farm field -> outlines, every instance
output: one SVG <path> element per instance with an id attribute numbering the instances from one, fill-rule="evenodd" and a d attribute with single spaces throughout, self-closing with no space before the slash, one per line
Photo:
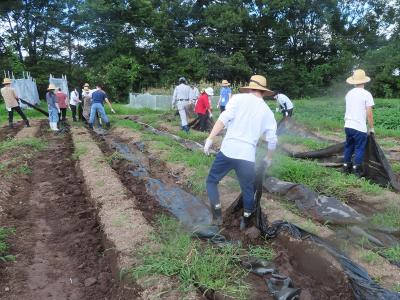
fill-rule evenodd
<path id="1" fill-rule="evenodd" d="M 5 128 L 6 116 L 3 110 L 0 115 L 0 175 L 2 179 L 0 186 L 0 299 L 40 299 L 275 299 L 265 282 L 272 274 L 256 275 L 249 260 L 255 258 L 269 263 L 263 268 L 273 268 L 280 274 L 292 278 L 291 289 L 301 289 L 300 299 L 357 299 L 347 271 L 334 254 L 340 252 L 367 272 L 376 292 L 389 291 L 395 300 L 400 290 L 400 194 L 392 188 L 342 174 L 339 169 L 314 160 L 296 159 L 287 154 L 317 150 L 344 141 L 343 122 L 344 100 L 321 98 L 294 101 L 295 109 L 293 118 L 298 129 L 311 134 L 304 137 L 287 131 L 279 137 L 279 148 L 267 176 L 302 186 L 319 196 L 334 197 L 340 204 L 361 216 L 359 222 L 337 222 L 324 219 L 300 206 L 298 200 L 271 190 L 266 179 L 260 205 L 269 223 L 283 220 L 310 234 L 297 239 L 284 231 L 267 240 L 255 226 L 244 232 L 239 231 L 238 214 L 231 208 L 241 191 L 233 173 L 219 183 L 225 222 L 220 233 L 227 239 L 216 243 L 192 236 L 195 221 L 207 219 L 208 203 L 205 192 L 205 180 L 214 157 L 204 155 L 197 143 L 203 143 L 208 134 L 192 130 L 187 134 L 180 130 L 179 119 L 172 111 L 154 111 L 113 104 L 117 114 L 110 116 L 112 127 L 107 133 L 101 130 L 89 131 L 84 126 L 70 122 L 70 130 L 60 134 L 49 132 L 47 121 L 30 109 L 26 116 L 34 120 L 32 128 L 23 128 L 21 123 L 13 130 Z M 376 139 L 386 155 L 396 178 L 400 177 L 400 99 L 377 99 L 374 111 Z M 333 247 L 334 253 L 327 250 L 319 239 Z M 213 149 L 217 151 L 221 141 L 220 136 Z M 269 105 L 274 112 L 276 102 L 268 101 Z M 258 153 L 262 157 L 264 146 L 260 145 Z M 214 119 L 219 115 L 215 108 Z"/>

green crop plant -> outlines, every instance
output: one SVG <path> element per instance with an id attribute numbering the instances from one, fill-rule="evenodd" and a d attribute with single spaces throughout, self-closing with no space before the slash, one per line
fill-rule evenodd
<path id="1" fill-rule="evenodd" d="M 7 237 L 10 235 L 15 233 L 15 229 L 14 228 L 0 227 L 0 261 L 6 262 L 9 261 L 14 261 L 16 257 L 8 253 L 9 251 L 9 246 L 6 241 Z"/>

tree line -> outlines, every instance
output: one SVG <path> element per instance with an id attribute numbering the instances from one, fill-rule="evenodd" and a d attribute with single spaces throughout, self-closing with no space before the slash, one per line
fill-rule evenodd
<path id="1" fill-rule="evenodd" d="M 344 79 L 349 76 L 354 68 L 363 67 L 373 79 L 369 87 L 374 95 L 388 98 L 400 96 L 400 44 L 399 39 L 400 1 L 372 0 L 196 0 L 167 1 L 155 0 L 3 0 L 0 4 L 0 70 L 12 70 L 16 75 L 28 70 L 36 78 L 41 90 L 45 88 L 50 73 L 56 75 L 66 74 L 72 86 L 78 86 L 87 81 L 92 83 L 101 81 L 114 98 L 125 100 L 129 91 L 139 92 L 149 87 L 168 87 L 175 83 L 179 76 L 185 76 L 192 82 L 217 82 L 225 79 L 238 84 L 247 80 L 254 73 L 266 74 L 271 88 L 283 91 L 293 97 L 318 96 L 340 94 L 344 87 Z"/>

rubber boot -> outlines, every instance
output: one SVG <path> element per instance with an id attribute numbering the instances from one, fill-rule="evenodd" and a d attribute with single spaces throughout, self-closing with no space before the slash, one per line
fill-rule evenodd
<path id="1" fill-rule="evenodd" d="M 355 176 L 360 178 L 361 176 L 362 178 L 362 169 L 361 165 L 354 165 L 353 168 L 353 173 Z"/>
<path id="2" fill-rule="evenodd" d="M 89 123 L 89 128 L 92 129 L 93 129 L 93 123 Z"/>
<path id="3" fill-rule="evenodd" d="M 28 120 L 25 120 L 25 127 L 31 127 Z"/>
<path id="4" fill-rule="evenodd" d="M 187 134 L 189 131 L 189 126 L 187 125 L 183 126 L 182 125 L 182 130 L 186 132 Z"/>
<path id="5" fill-rule="evenodd" d="M 251 213 L 249 212 L 244 212 L 243 216 L 240 219 L 240 230 L 242 231 L 244 230 L 248 227 L 250 223 Z"/>
<path id="6" fill-rule="evenodd" d="M 214 225 L 221 226 L 223 222 L 222 219 L 222 215 L 221 204 L 218 204 L 214 206 L 211 206 L 212 215 L 213 217 L 212 224 Z"/>
<path id="7" fill-rule="evenodd" d="M 13 123 L 9 123 L 9 128 L 12 129 L 14 128 Z"/>
<path id="8" fill-rule="evenodd" d="M 344 163 L 343 166 L 343 172 L 346 174 L 350 174 L 352 173 L 353 165 L 351 162 L 349 163 Z"/>
<path id="9" fill-rule="evenodd" d="M 107 124 L 106 122 L 106 129 L 110 129 L 111 126 L 109 121 Z"/>
<path id="10" fill-rule="evenodd" d="M 57 122 L 51 122 L 50 125 L 51 129 L 54 131 L 58 131 Z"/>

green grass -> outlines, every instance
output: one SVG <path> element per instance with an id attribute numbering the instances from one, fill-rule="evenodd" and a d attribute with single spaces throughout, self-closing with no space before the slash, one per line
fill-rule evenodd
<path id="1" fill-rule="evenodd" d="M 379 254 L 371 250 L 362 250 L 360 258 L 364 261 L 368 263 L 369 264 L 375 264 L 379 258 Z"/>
<path id="2" fill-rule="evenodd" d="M 396 283 L 395 285 L 394 283 L 392 290 L 396 292 L 399 292 L 400 294 L 400 283 Z"/>
<path id="3" fill-rule="evenodd" d="M 393 163 L 391 166 L 394 173 L 400 173 L 400 162 L 395 162 L 397 163 Z"/>
<path id="4" fill-rule="evenodd" d="M 9 261 L 15 261 L 15 256 L 9 254 L 9 246 L 6 241 L 7 237 L 10 235 L 15 233 L 15 229 L 14 228 L 0 227 L 0 261 L 6 262 Z"/>
<path id="5" fill-rule="evenodd" d="M 190 235 L 182 230 L 178 222 L 168 217 L 161 216 L 158 221 L 157 231 L 154 237 L 154 242 L 160 245 L 156 251 L 147 246 L 140 250 L 140 257 L 144 258 L 141 264 L 131 269 L 131 273 L 135 278 L 139 278 L 148 275 L 158 274 L 168 276 L 174 276 L 178 277 L 183 291 L 193 291 L 198 287 L 205 291 L 212 290 L 239 299 L 247 299 L 248 285 L 244 282 L 247 272 L 239 266 L 240 260 L 240 249 L 234 246 L 216 247 L 205 246 L 198 240 L 192 239 Z"/>
<path id="6" fill-rule="evenodd" d="M 11 139 L 5 140 L 0 142 L 0 154 L 1 154 L 7 151 L 15 150 L 19 148 L 27 148 L 34 151 L 39 151 L 44 149 L 47 145 L 47 143 L 43 140 L 39 138 L 33 138 L 15 139 Z"/>
<path id="7" fill-rule="evenodd" d="M 301 145 L 305 146 L 308 150 L 308 151 L 312 151 L 317 150 L 328 147 L 330 143 L 309 138 L 299 136 L 287 135 L 283 135 L 279 136 L 279 143 L 284 143 L 296 145 Z"/>
<path id="8" fill-rule="evenodd" d="M 248 250 L 248 252 L 249 256 L 254 257 L 261 259 L 270 261 L 271 260 L 276 256 L 276 252 L 271 248 L 267 247 L 255 246 L 250 246 Z"/>
<path id="9" fill-rule="evenodd" d="M 269 171 L 270 175 L 277 177 L 282 180 L 303 184 L 315 191 L 326 195 L 339 197 L 340 199 L 344 200 L 349 189 L 354 188 L 359 188 L 364 192 L 368 194 L 378 194 L 384 190 L 377 185 L 351 175 L 346 175 L 335 170 L 329 169 L 319 165 L 316 162 L 307 160 L 298 160 L 276 153 L 272 166 Z"/>
<path id="10" fill-rule="evenodd" d="M 396 207 L 389 207 L 385 212 L 379 213 L 374 214 L 371 219 L 371 223 L 376 226 L 380 227 L 391 228 L 400 228 L 400 208 Z"/>
<path id="11" fill-rule="evenodd" d="M 72 154 L 72 159 L 77 160 L 83 155 L 87 153 L 88 149 L 87 150 L 87 146 L 81 143 L 76 145 Z"/>
<path id="12" fill-rule="evenodd" d="M 381 250 L 381 252 L 387 259 L 391 261 L 400 262 L 400 245 L 397 245 L 397 246 L 384 249 L 385 250 Z"/>

